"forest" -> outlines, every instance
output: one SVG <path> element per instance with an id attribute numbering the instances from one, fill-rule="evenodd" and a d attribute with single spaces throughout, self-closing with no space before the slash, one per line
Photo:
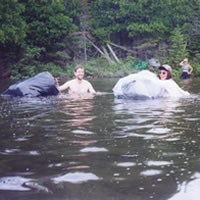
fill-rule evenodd
<path id="1" fill-rule="evenodd" d="M 0 74 L 1 78 L 13 78 L 20 79 L 29 77 L 43 71 L 49 71 L 55 76 L 67 75 L 71 76 L 75 65 L 80 63 L 84 65 L 88 75 L 93 76 L 118 75 L 134 70 L 134 61 L 148 62 L 149 59 L 155 58 L 162 64 L 168 64 L 172 66 L 174 75 L 178 77 L 181 73 L 179 64 L 184 58 L 188 58 L 190 63 L 194 69 L 192 76 L 196 77 L 200 76 L 200 67 L 199 63 L 200 57 L 200 0 L 96 0 L 0 0 Z"/>

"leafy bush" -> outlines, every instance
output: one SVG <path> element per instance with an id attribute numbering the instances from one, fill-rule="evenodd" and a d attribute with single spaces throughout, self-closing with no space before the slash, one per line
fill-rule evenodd
<path id="1" fill-rule="evenodd" d="M 57 76 L 60 74 L 65 73 L 64 69 L 61 68 L 61 67 L 54 64 L 53 63 L 41 64 L 40 59 L 42 52 L 45 51 L 45 48 L 33 47 L 26 47 L 26 49 L 24 53 L 24 56 L 19 62 L 12 66 L 11 75 L 12 73 L 12 78 L 21 79 L 27 78 L 32 76 L 38 73 L 45 71 L 49 71 L 52 75 Z"/>
<path id="2" fill-rule="evenodd" d="M 124 61 L 120 60 L 120 63 L 117 63 L 109 64 L 107 60 L 103 57 L 99 57 L 99 58 L 92 59 L 85 65 L 86 75 L 92 75 L 101 77 L 106 76 L 122 76 L 126 74 L 131 73 L 135 71 L 137 71 L 132 68 L 133 60 L 129 58 L 128 59 Z"/>

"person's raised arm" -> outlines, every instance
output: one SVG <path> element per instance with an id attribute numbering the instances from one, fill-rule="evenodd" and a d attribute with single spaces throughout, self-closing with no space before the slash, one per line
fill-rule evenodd
<path id="1" fill-rule="evenodd" d="M 183 61 L 181 61 L 179 65 L 182 66 L 183 66 Z"/>

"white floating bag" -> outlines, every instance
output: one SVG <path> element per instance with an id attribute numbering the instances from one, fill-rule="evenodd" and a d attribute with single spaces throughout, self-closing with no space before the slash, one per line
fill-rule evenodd
<path id="1" fill-rule="evenodd" d="M 120 79 L 116 84 L 113 89 L 114 95 L 119 98 L 123 98 L 140 99 L 151 99 L 163 97 L 165 92 L 165 89 L 161 83 L 161 80 L 153 73 L 147 70 L 143 70 L 143 71 L 133 74 L 132 74 Z"/>

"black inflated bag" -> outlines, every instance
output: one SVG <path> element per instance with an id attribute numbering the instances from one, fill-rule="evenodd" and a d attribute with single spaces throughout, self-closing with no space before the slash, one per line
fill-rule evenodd
<path id="1" fill-rule="evenodd" d="M 12 85 L 6 90 L 4 91 L 2 95 L 5 96 L 5 95 L 17 97 L 18 96 L 22 97 L 25 96 L 36 97 L 43 96 L 58 95 L 59 92 L 56 86 L 56 82 L 54 77 L 48 72 L 42 72 L 28 79 L 21 81 L 18 82 Z"/>

